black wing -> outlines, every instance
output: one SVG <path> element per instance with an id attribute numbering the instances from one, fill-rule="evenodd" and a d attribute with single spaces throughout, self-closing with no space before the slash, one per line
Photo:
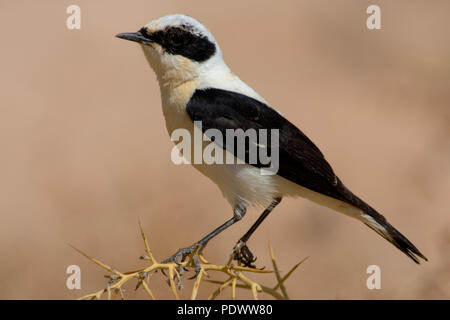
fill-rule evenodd
<path id="1" fill-rule="evenodd" d="M 316 192 L 344 201 L 352 203 L 348 194 L 343 193 L 342 185 L 321 152 L 311 140 L 296 127 L 275 110 L 260 101 L 238 93 L 219 89 L 196 90 L 188 103 L 186 109 L 192 121 L 202 121 L 202 132 L 211 129 L 217 129 L 222 132 L 224 140 L 222 147 L 238 156 L 236 152 L 236 143 L 234 148 L 229 148 L 230 144 L 226 142 L 226 129 L 241 129 L 245 131 L 249 129 L 267 129 L 269 135 L 271 129 L 279 129 L 279 168 L 277 174 L 293 182 Z M 246 158 L 242 160 L 249 164 L 248 149 L 246 149 Z M 250 163 L 258 168 L 263 166 L 259 163 Z M 269 149 L 269 155 L 271 148 L 270 143 L 263 146 Z"/>

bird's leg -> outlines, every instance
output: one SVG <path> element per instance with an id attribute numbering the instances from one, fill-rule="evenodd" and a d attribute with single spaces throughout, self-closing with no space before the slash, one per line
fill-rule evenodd
<path id="1" fill-rule="evenodd" d="M 250 250 L 247 246 L 246 243 L 251 236 L 264 220 L 277 205 L 281 202 L 282 198 L 280 197 L 274 199 L 270 205 L 266 208 L 257 220 L 251 227 L 240 239 L 236 244 L 233 250 L 234 260 L 241 262 L 244 266 L 253 268 L 257 267 L 253 263 L 256 259 Z"/>
<path id="2" fill-rule="evenodd" d="M 200 240 L 189 246 L 185 248 L 181 248 L 173 255 L 167 259 L 161 262 L 166 263 L 173 262 L 179 265 L 181 261 L 182 262 L 191 254 L 197 249 L 193 257 L 193 261 L 195 268 L 195 275 L 189 279 L 195 279 L 200 271 L 200 266 L 198 256 L 209 241 L 214 237 L 224 230 L 238 221 L 242 219 L 246 212 L 246 208 L 243 206 L 235 206 L 233 213 L 233 217 L 220 226 Z"/>

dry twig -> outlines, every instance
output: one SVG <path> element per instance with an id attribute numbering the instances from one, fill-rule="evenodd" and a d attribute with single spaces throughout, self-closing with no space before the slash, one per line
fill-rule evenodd
<path id="1" fill-rule="evenodd" d="M 254 299 L 258 299 L 258 292 L 264 292 L 276 299 L 289 299 L 284 283 L 298 266 L 306 260 L 306 258 L 301 261 L 297 264 L 283 277 L 281 275 L 276 264 L 272 247 L 269 242 L 269 249 L 274 270 L 273 271 L 250 268 L 233 264 L 233 255 L 231 255 L 226 265 L 217 265 L 208 263 L 203 256 L 199 253 L 200 267 L 200 272 L 195 280 L 191 294 L 192 301 L 197 298 L 201 282 L 208 276 L 208 272 L 215 271 L 223 273 L 227 275 L 228 279 L 224 281 L 206 280 L 211 283 L 220 285 L 209 297 L 209 299 L 214 299 L 229 286 L 231 289 L 231 298 L 236 299 L 236 288 L 250 290 Z M 175 299 L 179 299 L 178 290 L 182 289 L 181 281 L 183 270 L 196 267 L 193 260 L 194 252 L 189 256 L 179 265 L 172 263 L 159 263 L 152 254 L 146 237 L 140 224 L 139 225 L 141 234 L 145 247 L 145 254 L 139 258 L 149 261 L 150 265 L 141 269 L 123 273 L 88 255 L 82 251 L 74 247 L 73 248 L 81 254 L 102 268 L 112 274 L 104 276 L 109 279 L 105 287 L 98 291 L 79 298 L 81 300 L 99 299 L 105 296 L 107 300 L 115 299 L 119 296 L 124 299 L 122 286 L 132 279 L 136 279 L 136 290 L 141 287 L 151 300 L 156 300 L 155 296 L 151 290 L 149 284 L 149 277 L 158 270 L 161 270 L 161 274 L 167 275 L 167 281 Z M 269 287 L 262 285 L 246 276 L 244 272 L 252 274 L 257 274 L 274 273 L 276 277 L 276 283 L 273 287 Z"/>

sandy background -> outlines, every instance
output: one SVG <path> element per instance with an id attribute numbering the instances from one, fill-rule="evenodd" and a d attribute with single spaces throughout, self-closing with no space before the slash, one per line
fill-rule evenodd
<path id="1" fill-rule="evenodd" d="M 250 241 L 249 246 L 259 258 L 259 265 L 270 266 L 267 244 L 271 240 L 281 269 L 285 272 L 302 257 L 310 256 L 286 284 L 290 297 L 300 299 L 354 299 L 450 298 L 450 85 L 450 50 L 449 1 L 380 1 L 383 30 L 370 31 L 365 28 L 366 8 L 372 1 L 197 1 L 23 1 L 0 0 L 0 215 L 0 298 L 49 299 L 72 299 L 100 288 L 105 284 L 104 272 L 70 248 L 68 242 L 124 272 L 144 264 L 136 258 L 144 252 L 136 224 L 141 220 L 156 258 L 164 259 L 180 247 L 190 244 L 230 217 L 232 211 L 215 186 L 189 166 L 175 166 L 170 160 L 171 143 L 165 130 L 156 79 L 137 45 L 114 38 L 117 33 L 137 30 L 148 21 L 170 13 L 185 13 L 202 21 L 215 35 L 232 70 L 303 130 L 322 150 L 346 185 L 380 211 L 429 258 L 430 262 L 417 266 L 395 248 L 359 222 L 301 199 L 285 199 Z M 235 242 L 261 212 L 250 210 L 244 220 L 216 238 L 204 252 L 213 262 L 224 263 Z M 382 274 L 382 289 L 371 291 L 366 288 L 366 267 L 372 264 L 380 265 Z M 73 264 L 80 265 L 82 272 L 82 290 L 66 289 L 66 267 Z M 74 3 L 82 8 L 81 30 L 69 30 L 65 27 L 67 6 Z M 171 298 L 170 291 L 158 275 L 151 286 L 159 298 Z M 199 297 L 206 298 L 213 288 L 204 284 Z M 130 298 L 143 298 L 130 287 L 125 294 Z M 187 298 L 193 281 L 185 281 Z M 270 285 L 274 279 L 262 277 L 261 282 Z"/>

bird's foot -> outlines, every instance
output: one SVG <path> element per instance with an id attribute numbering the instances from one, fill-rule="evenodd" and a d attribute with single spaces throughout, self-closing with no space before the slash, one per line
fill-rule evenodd
<path id="1" fill-rule="evenodd" d="M 197 277 L 201 270 L 199 257 L 203 248 L 204 248 L 206 244 L 198 242 L 190 246 L 185 248 L 180 248 L 175 254 L 168 258 L 162 261 L 163 264 L 172 262 L 180 266 L 185 261 L 187 257 L 191 257 L 191 262 L 194 267 L 195 274 L 188 279 L 194 279 Z"/>
<path id="2" fill-rule="evenodd" d="M 256 265 L 252 264 L 256 261 L 256 259 L 253 254 L 247 246 L 246 243 L 241 240 L 239 240 L 235 246 L 233 250 L 233 259 L 241 263 L 243 266 L 251 268 L 256 268 Z"/>

